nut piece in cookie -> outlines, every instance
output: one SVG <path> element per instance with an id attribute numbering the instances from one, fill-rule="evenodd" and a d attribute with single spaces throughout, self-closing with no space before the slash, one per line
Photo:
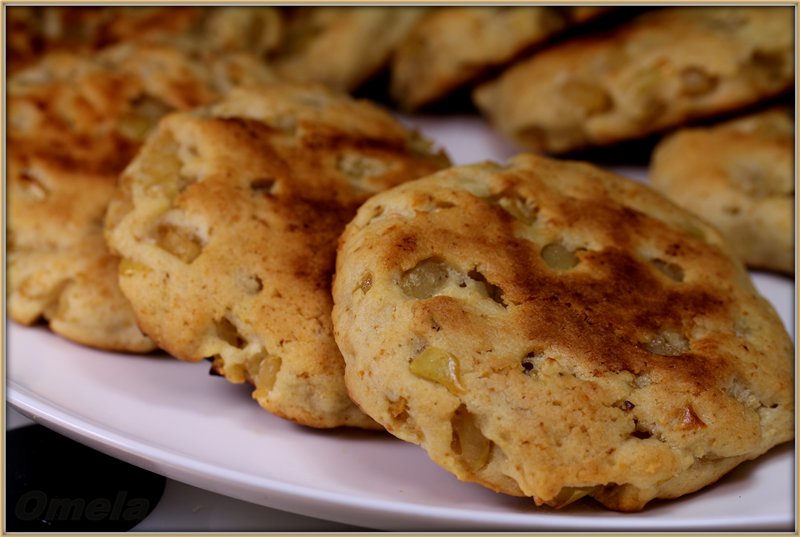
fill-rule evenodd
<path id="1" fill-rule="evenodd" d="M 8 313 L 13 320 L 28 325 L 43 317 L 56 332 L 72 340 L 103 349 L 138 352 L 152 350 L 155 345 L 138 330 L 132 310 L 116 284 L 117 261 L 108 251 L 103 238 L 103 218 L 119 173 L 126 166 L 158 119 L 171 110 L 183 110 L 212 101 L 236 83 L 271 79 L 271 73 L 256 59 L 245 54 L 225 55 L 180 48 L 164 44 L 123 44 L 93 55 L 53 53 L 34 66 L 11 76 L 7 90 L 8 129 L 7 133 L 8 177 Z"/>
<path id="2" fill-rule="evenodd" d="M 771 109 L 711 127 L 680 130 L 659 143 L 654 153 L 649 175 L 654 187 L 680 205 L 703 217 L 726 235 L 733 249 L 749 266 L 794 274 L 794 199 L 795 189 L 794 166 L 794 119 L 792 110 L 788 107 Z"/>
<path id="3" fill-rule="evenodd" d="M 452 168 L 377 195 L 363 205 L 340 239 L 334 287 L 333 329 L 346 363 L 346 384 L 355 403 L 394 435 L 424 447 L 433 460 L 458 477 L 507 494 L 530 497 L 539 505 L 561 507 L 586 495 L 615 510 L 637 511 L 653 498 L 674 498 L 711 484 L 732 468 L 793 437 L 793 346 L 777 314 L 754 288 L 745 269 L 716 230 L 644 186 L 585 164 L 523 155 L 503 166 L 489 163 Z"/>
<path id="4" fill-rule="evenodd" d="M 781 7 L 671 7 L 646 13 L 608 33 L 565 41 L 514 65 L 497 79 L 478 87 L 473 95 L 476 104 L 497 128 L 525 147 L 555 153 L 602 145 L 637 138 L 697 119 L 710 117 L 756 103 L 789 90 L 794 83 L 794 18 L 791 8 Z"/>
<path id="5" fill-rule="evenodd" d="M 344 363 L 332 336 L 330 287 L 338 236 L 355 213 L 357 206 L 373 193 L 440 169 L 449 163 L 445 156 L 431 151 L 428 143 L 396 122 L 388 113 L 365 101 L 356 101 L 317 85 L 279 84 L 236 90 L 212 107 L 166 117 L 122 176 L 119 189 L 108 209 L 106 235 L 112 250 L 121 255 L 120 286 L 130 300 L 142 329 L 160 346 L 179 359 L 194 361 L 213 357 L 215 370 L 234 383 L 250 382 L 254 387 L 253 397 L 271 413 L 315 427 L 355 426 L 374 429 L 378 426 L 352 403 L 343 384 Z"/>

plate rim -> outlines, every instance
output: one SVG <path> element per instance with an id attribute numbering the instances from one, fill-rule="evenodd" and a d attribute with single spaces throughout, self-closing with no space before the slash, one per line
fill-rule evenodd
<path id="1" fill-rule="evenodd" d="M 119 459 L 184 483 L 261 506 L 357 526 L 365 526 L 364 521 L 377 524 L 376 529 L 396 531 L 448 529 L 540 531 L 544 530 L 567 531 L 744 531 L 795 527 L 796 513 L 746 516 L 732 520 L 722 516 L 685 519 L 678 517 L 663 518 L 633 514 L 601 512 L 603 516 L 588 514 L 550 517 L 542 513 L 515 513 L 470 511 L 449 507 L 435 507 L 355 496 L 315 489 L 311 486 L 290 483 L 269 477 L 248 475 L 238 470 L 221 467 L 180 454 L 173 449 L 155 441 L 146 441 L 119 428 L 110 427 L 66 409 L 62 409 L 49 399 L 13 380 L 13 375 L 6 374 L 6 401 L 34 421 L 66 436 Z M 257 500 L 247 491 L 262 491 Z M 12 332 L 26 327 L 12 326 Z"/>

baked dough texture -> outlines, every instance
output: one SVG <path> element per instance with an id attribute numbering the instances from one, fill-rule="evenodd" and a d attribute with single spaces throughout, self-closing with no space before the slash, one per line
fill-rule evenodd
<path id="1" fill-rule="evenodd" d="M 172 109 L 184 110 L 214 100 L 234 85 L 272 79 L 272 74 L 257 58 L 244 54 L 217 54 L 163 44 L 122 44 L 93 55 L 54 53 L 10 78 L 8 88 L 7 174 L 8 210 L 8 314 L 15 321 L 30 325 L 43 317 L 54 331 L 76 342 L 109 350 L 139 352 L 153 350 L 153 343 L 138 330 L 132 311 L 116 284 L 117 262 L 109 253 L 103 238 L 103 217 L 119 173 L 126 166 L 157 119 Z"/>
<path id="2" fill-rule="evenodd" d="M 270 56 L 270 62 L 282 78 L 300 82 L 318 82 L 340 91 L 353 91 L 388 65 L 394 50 L 427 9 L 422 7 L 323 7 L 296 7 L 286 11 L 284 38 L 280 46 Z"/>
<path id="3" fill-rule="evenodd" d="M 115 44 L 178 38 L 189 40 L 205 48 L 220 51 L 245 51 L 255 54 L 265 54 L 279 45 L 283 34 L 283 22 L 281 12 L 276 7 L 256 6 L 223 6 L 211 7 L 189 6 L 17 6 L 7 8 L 7 38 L 9 73 L 31 65 L 46 53 L 57 51 L 89 52 L 99 50 Z"/>
<path id="4" fill-rule="evenodd" d="M 755 290 L 746 271 L 715 229 L 643 185 L 583 164 L 523 154 L 502 165 L 488 163 L 452 168 L 379 194 L 363 205 L 340 239 L 334 290 L 334 334 L 346 361 L 346 383 L 354 402 L 395 436 L 423 446 L 434 461 L 458 477 L 507 494 L 532 497 L 536 504 L 560 507 L 587 495 L 611 509 L 637 511 L 653 498 L 673 498 L 702 488 L 738 465 L 793 437 L 793 346 L 776 312 Z"/>
<path id="5" fill-rule="evenodd" d="M 540 6 L 508 7 L 480 6 L 448 7 L 433 9 L 416 24 L 397 48 L 392 58 L 391 91 L 396 102 L 405 110 L 414 110 L 441 99 L 454 90 L 475 80 L 491 70 L 509 63 L 525 51 L 544 42 L 566 28 L 594 17 L 608 9 L 599 7 L 562 7 Z"/>
<path id="6" fill-rule="evenodd" d="M 794 172 L 795 128 L 794 115 L 791 107 L 773 108 L 711 127 L 680 130 L 660 142 L 654 152 L 650 170 L 650 177 L 654 187 L 680 205 L 706 219 L 726 235 L 733 250 L 751 267 L 794 274 L 794 242 L 795 177 Z"/>
<path id="7" fill-rule="evenodd" d="M 107 216 L 107 240 L 114 251 L 122 256 L 119 286 L 130 300 L 143 331 L 173 356 L 190 362 L 212 357 L 214 369 L 234 383 L 250 382 L 254 387 L 253 397 L 268 411 L 299 423 L 320 428 L 347 425 L 368 428 L 378 427 L 349 400 L 343 381 L 344 363 L 333 339 L 330 316 L 332 301 L 330 290 L 337 238 L 359 204 L 375 192 L 447 166 L 447 158 L 375 105 L 349 98 L 316 85 L 278 84 L 235 90 L 214 106 L 166 117 L 122 176 Z"/>
<path id="8" fill-rule="evenodd" d="M 559 153 L 637 138 L 700 119 L 745 107 L 790 90 L 794 82 L 794 15 L 791 7 L 713 6 L 664 8 L 648 12 L 610 32 L 562 42 L 512 66 L 497 79 L 478 87 L 473 94 L 475 103 L 494 125 L 512 139 L 533 150 Z"/>

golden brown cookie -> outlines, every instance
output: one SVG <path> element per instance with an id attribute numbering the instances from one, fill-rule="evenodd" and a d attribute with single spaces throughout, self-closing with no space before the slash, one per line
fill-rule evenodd
<path id="1" fill-rule="evenodd" d="M 438 100 L 459 87 L 476 79 L 491 69 L 507 64 L 526 50 L 545 41 L 565 28 L 593 17 L 602 12 L 604 8 L 586 6 L 579 8 L 540 6 L 510 7 L 465 6 L 461 7 L 442 7 L 431 11 L 416 24 L 393 54 L 391 88 L 393 97 L 403 109 L 414 110 Z"/>
<path id="2" fill-rule="evenodd" d="M 746 271 L 714 228 L 642 185 L 586 164 L 522 155 L 503 166 L 490 163 L 452 168 L 377 195 L 363 205 L 340 239 L 334 288 L 334 333 L 346 362 L 346 384 L 355 403 L 399 438 L 422 445 L 434 461 L 460 478 L 508 494 L 532 497 L 537 505 L 563 506 L 587 494 L 613 510 L 637 511 L 653 498 L 673 498 L 702 488 L 738 465 L 793 437 L 793 346 L 776 312 L 755 290 Z"/>
<path id="3" fill-rule="evenodd" d="M 794 151 L 795 147 L 793 110 L 789 107 L 761 112 L 707 128 L 683 129 L 666 138 L 656 147 L 649 175 L 654 187 L 680 205 L 708 220 L 727 236 L 734 251 L 750 266 L 794 274 L 794 212 L 795 202 Z"/>
<path id="4" fill-rule="evenodd" d="M 272 79 L 270 71 L 255 58 L 244 54 L 226 55 L 179 48 L 162 44 L 123 44 L 94 55 L 55 52 L 36 65 L 11 76 L 8 87 L 7 175 L 8 198 L 8 311 L 11 318 L 26 325 L 44 317 L 53 330 L 79 343 L 107 349 L 139 352 L 153 349 L 153 344 L 137 329 L 131 309 L 116 286 L 116 262 L 106 249 L 102 234 L 104 214 L 119 172 L 126 166 L 155 122 L 169 110 L 183 110 L 212 101 L 235 84 Z"/>
<path id="5" fill-rule="evenodd" d="M 636 138 L 696 119 L 709 117 L 756 103 L 790 89 L 794 81 L 794 16 L 790 7 L 709 6 L 659 9 L 642 15 L 608 33 L 565 41 L 511 67 L 496 80 L 478 87 L 473 96 L 477 105 L 496 127 L 523 146 L 549 152 L 563 152 Z"/>
<path id="6" fill-rule="evenodd" d="M 180 37 L 214 50 L 245 51 L 257 54 L 265 54 L 277 46 L 282 36 L 282 17 L 278 8 L 261 6 L 255 7 L 141 6 L 9 6 L 6 11 L 8 19 L 8 56 L 11 73 L 29 66 L 45 53 L 56 51 L 88 51 L 97 50 L 117 43 Z"/>
<path id="7" fill-rule="evenodd" d="M 354 426 L 372 428 L 378 427 L 349 400 L 343 382 L 344 363 L 332 337 L 330 285 L 338 236 L 361 202 L 375 192 L 434 171 L 448 164 L 443 154 L 431 152 L 428 143 L 396 122 L 388 113 L 365 101 L 355 101 L 317 85 L 279 84 L 234 92 L 213 107 L 166 117 L 122 176 L 119 191 L 110 205 L 107 218 L 107 239 L 113 250 L 121 255 L 120 286 L 132 304 L 143 331 L 174 356 L 190 362 L 213 357 L 215 369 L 233 383 L 252 382 L 254 398 L 271 413 L 314 427 Z"/>
<path id="8" fill-rule="evenodd" d="M 280 46 L 270 57 L 275 69 L 282 77 L 299 82 L 319 82 L 340 91 L 352 91 L 378 72 L 388 64 L 393 51 L 420 17 L 425 13 L 425 7 L 307 7 L 295 8 L 287 13 L 284 38 Z"/>

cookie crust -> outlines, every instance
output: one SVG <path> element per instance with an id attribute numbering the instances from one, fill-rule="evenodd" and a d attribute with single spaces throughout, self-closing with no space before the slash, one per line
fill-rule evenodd
<path id="1" fill-rule="evenodd" d="M 794 82 L 794 39 L 792 10 L 784 7 L 713 7 L 660 8 L 644 14 L 608 33 L 584 37 L 559 44 L 513 66 L 495 80 L 478 87 L 472 95 L 476 104 L 491 122 L 508 136 L 524 146 L 535 150 L 560 153 L 637 138 L 686 123 L 752 105 L 789 90 Z"/>
<path id="2" fill-rule="evenodd" d="M 131 308 L 116 286 L 116 260 L 108 251 L 103 238 L 103 217 L 119 175 L 160 117 L 172 110 L 184 110 L 212 101 L 236 84 L 270 80 L 274 77 L 258 59 L 246 54 L 218 54 L 173 44 L 121 44 L 97 54 L 54 53 L 10 78 L 8 89 L 8 312 L 13 320 L 30 325 L 43 317 L 54 331 L 76 342 L 109 350 L 137 352 L 151 351 L 155 345 L 138 330 Z"/>
<path id="3" fill-rule="evenodd" d="M 378 107 L 364 101 L 355 101 L 317 85 L 278 84 L 236 90 L 215 106 L 165 118 L 120 179 L 120 189 L 108 209 L 106 237 L 113 250 L 123 257 L 119 285 L 131 302 L 142 329 L 173 356 L 190 362 L 212 357 L 215 369 L 232 382 L 254 384 L 253 396 L 268 412 L 313 427 L 353 426 L 373 429 L 379 427 L 348 399 L 343 379 L 344 363 L 332 337 L 330 285 L 337 237 L 360 203 L 377 191 L 442 168 L 448 160 Z"/>
<path id="4" fill-rule="evenodd" d="M 399 438 L 422 445 L 434 461 L 458 477 L 507 494 L 532 497 L 537 504 L 560 507 L 587 494 L 613 510 L 641 510 L 651 499 L 676 497 L 704 487 L 741 462 L 793 437 L 793 366 L 791 341 L 773 309 L 754 289 L 746 272 L 717 231 L 646 187 L 587 165 L 524 155 L 503 166 L 490 163 L 453 168 L 375 196 L 363 206 L 340 240 L 334 288 L 334 330 L 345 360 L 347 387 L 361 408 Z"/>
<path id="5" fill-rule="evenodd" d="M 710 127 L 680 130 L 660 142 L 654 152 L 649 175 L 654 187 L 680 205 L 706 219 L 725 234 L 735 252 L 751 267 L 794 274 L 794 199 L 795 189 L 794 166 L 794 119 L 792 110 L 788 107 L 768 110 Z"/>
<path id="6" fill-rule="evenodd" d="M 511 7 L 465 6 L 438 8 L 425 15 L 412 29 L 395 51 L 392 61 L 391 93 L 396 101 L 405 110 L 414 110 L 439 100 L 455 89 L 474 81 L 486 73 L 509 63 L 530 48 L 541 44 L 564 29 L 595 17 L 608 9 L 599 7 L 560 7 L 538 6 Z"/>

